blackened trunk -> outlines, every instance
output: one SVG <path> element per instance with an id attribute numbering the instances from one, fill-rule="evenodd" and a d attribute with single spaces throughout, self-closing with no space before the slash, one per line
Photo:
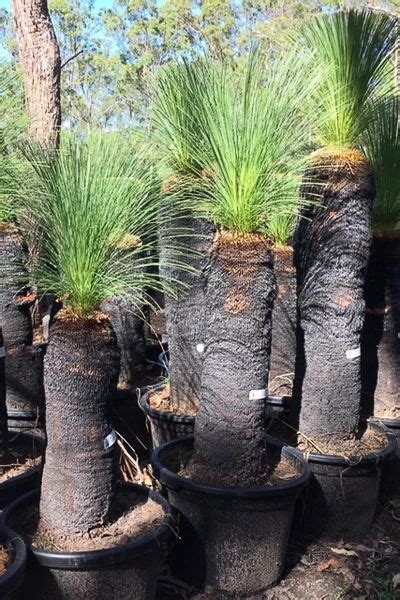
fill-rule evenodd
<path id="1" fill-rule="evenodd" d="M 6 397 L 5 363 L 5 351 L 1 326 L 0 328 L 0 467 L 4 460 L 8 454 L 8 433 L 7 420 Z"/>
<path id="2" fill-rule="evenodd" d="M 21 237 L 16 230 L 9 227 L 0 229 L 0 324 L 3 330 L 4 343 L 6 350 L 21 345 L 28 345 L 32 344 L 33 331 L 29 305 L 23 301 L 25 288 L 28 277 L 26 266 L 27 253 Z"/>
<path id="3" fill-rule="evenodd" d="M 364 281 L 371 239 L 371 211 L 375 191 L 372 171 L 369 163 L 361 153 L 349 150 L 330 154 L 326 151 L 315 154 L 307 176 L 308 184 L 303 187 L 303 197 L 309 200 L 317 199 L 318 203 L 304 209 L 295 234 L 295 261 L 298 279 L 298 309 L 299 327 L 305 344 L 299 353 L 304 352 L 304 365 L 298 360 L 296 366 L 296 392 L 301 392 L 300 432 L 312 438 L 322 440 L 333 434 L 346 435 L 355 434 L 359 427 L 361 404 L 360 345 L 365 306 L 363 294 Z"/>
<path id="4" fill-rule="evenodd" d="M 400 417 L 400 232 L 386 233 L 376 234 L 372 245 L 366 284 L 366 302 L 367 306 L 364 330 L 363 362 L 365 366 L 364 371 L 366 386 L 366 396 L 371 414 L 373 410 L 376 416 L 395 419 Z"/>
<path id="5" fill-rule="evenodd" d="M 199 349 L 204 342 L 205 319 L 204 276 L 209 260 L 212 241 L 215 231 L 214 225 L 204 219 L 182 214 L 160 227 L 160 273 L 162 277 L 174 279 L 188 286 L 183 290 L 179 290 L 177 299 L 166 292 L 165 297 L 166 330 L 169 337 L 171 407 L 175 413 L 183 415 L 191 415 L 198 411 L 200 399 L 200 388 L 203 358 Z M 197 272 L 187 271 L 171 266 L 173 260 L 183 262 Z"/>
<path id="6" fill-rule="evenodd" d="M 106 522 L 113 496 L 113 486 L 115 474 L 115 457 L 113 449 L 107 451 L 104 446 L 104 440 L 112 431 L 109 406 L 111 396 L 116 390 L 119 368 L 119 352 L 115 335 L 107 319 L 76 321 L 66 318 L 60 313 L 52 328 L 45 363 L 44 375 L 45 381 L 47 447 L 43 475 L 40 508 L 41 527 L 58 535 L 66 535 L 87 531 Z"/>
<path id="7" fill-rule="evenodd" d="M 296 348 L 296 273 L 293 263 L 293 249 L 289 246 L 274 249 L 275 263 L 275 272 L 277 284 L 277 294 L 274 304 L 272 319 L 272 337 L 271 356 L 269 376 L 269 394 L 281 396 L 291 395 L 295 364 Z"/>
<path id="8" fill-rule="evenodd" d="M 144 366 L 145 360 L 145 349 L 144 326 L 145 316 L 143 312 L 138 308 L 136 303 L 127 298 L 121 297 L 113 297 L 102 304 L 102 310 L 109 316 L 111 324 L 117 336 L 118 345 L 121 353 L 119 384 L 124 387 L 129 386 L 133 386 L 138 382 L 138 377 Z"/>
<path id="9" fill-rule="evenodd" d="M 195 451 L 194 464 L 212 481 L 235 485 L 251 485 L 260 483 L 266 475 L 264 412 L 271 342 L 271 316 L 276 287 L 271 249 L 266 239 L 258 236 L 232 237 L 226 234 L 216 238 L 213 247 L 212 260 L 207 273 L 205 297 L 208 321 L 206 331 L 201 393 L 201 406 L 195 422 Z"/>

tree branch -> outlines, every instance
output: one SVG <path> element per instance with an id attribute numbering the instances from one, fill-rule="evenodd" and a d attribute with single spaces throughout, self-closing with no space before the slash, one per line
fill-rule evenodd
<path id="1" fill-rule="evenodd" d="M 70 62 L 73 60 L 85 51 L 85 49 L 82 49 L 70 57 L 63 63 L 61 64 L 60 69 L 61 70 Z"/>

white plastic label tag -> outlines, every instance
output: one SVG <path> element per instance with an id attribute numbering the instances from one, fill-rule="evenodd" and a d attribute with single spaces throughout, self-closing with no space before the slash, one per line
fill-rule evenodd
<path id="1" fill-rule="evenodd" d="M 205 348 L 205 345 L 201 343 L 200 343 L 196 345 L 196 349 L 199 353 L 203 353 Z"/>
<path id="2" fill-rule="evenodd" d="M 5 349 L 4 347 L 0 347 L 0 358 L 4 358 L 5 356 Z"/>
<path id="3" fill-rule="evenodd" d="M 361 353 L 361 349 L 359 346 L 358 348 L 352 349 L 346 351 L 346 357 L 349 361 L 350 360 L 360 357 Z"/>
<path id="4" fill-rule="evenodd" d="M 263 388 L 265 389 L 251 390 L 249 393 L 249 398 L 250 400 L 254 400 L 265 399 L 267 396 L 267 389 Z"/>
<path id="5" fill-rule="evenodd" d="M 117 442 L 117 434 L 115 430 L 113 430 L 104 438 L 103 443 L 104 450 L 107 451 Z"/>

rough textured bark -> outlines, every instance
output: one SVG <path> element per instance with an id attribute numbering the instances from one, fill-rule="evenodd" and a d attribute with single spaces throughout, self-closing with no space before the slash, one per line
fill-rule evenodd
<path id="1" fill-rule="evenodd" d="M 296 395 L 301 391 L 300 431 L 311 438 L 322 439 L 333 434 L 346 435 L 356 434 L 359 426 L 361 405 L 360 346 L 365 307 L 363 288 L 371 238 L 371 209 L 375 192 L 372 170 L 366 158 L 358 151 L 346 150 L 337 153 L 321 152 L 315 154 L 307 178 L 309 182 L 303 189 L 303 197 L 312 199 L 317 192 L 319 202 L 304 209 L 295 234 L 295 261 L 298 279 L 298 310 L 299 326 L 304 345 L 300 350 L 296 363 Z M 304 352 L 304 364 L 300 353 Z"/>
<path id="2" fill-rule="evenodd" d="M 364 332 L 363 361 L 365 365 L 364 372 L 367 384 L 365 393 L 371 416 L 373 408 L 376 416 L 387 418 L 400 418 L 400 239 L 400 232 L 395 232 L 376 233 L 372 246 L 366 285 L 366 301 L 367 305 Z"/>
<path id="3" fill-rule="evenodd" d="M 27 111 L 30 122 L 29 133 L 37 141 L 47 147 L 57 147 L 59 142 L 59 131 L 61 123 L 60 86 L 61 62 L 59 48 L 50 16 L 46 0 L 13 0 L 13 10 L 19 57 L 23 73 Z"/>
<path id="4" fill-rule="evenodd" d="M 26 284 L 28 277 L 26 266 L 27 250 L 17 230 L 9 227 L 0 229 L 0 325 L 3 330 L 4 344 L 7 356 L 5 371 L 7 394 L 7 405 L 10 410 L 36 411 L 42 409 L 44 402 L 43 377 L 43 350 L 40 346 L 32 344 L 33 330 L 30 309 L 32 302 L 26 300 Z"/>
<path id="5" fill-rule="evenodd" d="M 7 421 L 6 398 L 5 364 L 5 354 L 2 331 L 0 326 L 0 467 L 4 460 L 8 454 L 8 432 Z"/>
<path id="6" fill-rule="evenodd" d="M 278 396 L 291 395 L 294 375 L 296 350 L 296 271 L 293 264 L 293 249 L 289 246 L 274 249 L 275 263 L 275 272 L 277 284 L 277 294 L 274 304 L 272 319 L 272 337 L 271 356 L 269 376 L 269 394 Z"/>
<path id="7" fill-rule="evenodd" d="M 207 322 L 201 392 L 201 406 L 195 422 L 195 446 L 194 465 L 203 468 L 208 480 L 227 484 L 248 485 L 260 483 L 266 475 L 266 455 L 264 443 L 264 399 L 261 394 L 256 394 L 256 399 L 251 399 L 251 390 L 266 390 L 271 342 L 271 314 L 276 290 L 272 253 L 267 240 L 257 236 L 235 238 L 225 234 L 214 240 L 212 259 L 207 272 L 205 297 L 207 309 Z"/>
<path id="8" fill-rule="evenodd" d="M 3 330 L 4 342 L 6 349 L 15 347 L 19 345 L 31 345 L 33 334 L 29 305 L 20 301 L 23 297 L 28 277 L 26 269 L 26 249 L 18 232 L 14 229 L 9 227 L 0 229 L 0 324 Z"/>
<path id="9" fill-rule="evenodd" d="M 198 345 L 204 343 L 205 315 L 205 304 L 203 282 L 203 275 L 208 265 L 212 241 L 215 231 L 214 225 L 202 219 L 181 215 L 160 228 L 160 276 L 174 279 L 186 285 L 187 289 L 179 291 L 178 299 L 169 294 L 165 295 L 166 328 L 169 338 L 171 406 L 174 412 L 183 415 L 191 415 L 199 409 L 200 388 L 203 358 L 202 353 L 198 351 Z M 180 261 L 184 260 L 190 266 L 198 271 L 194 273 L 171 267 L 171 262 L 174 258 Z M 183 255 L 177 255 L 173 247 L 174 243 L 180 246 L 179 250 Z M 198 255 L 184 255 L 186 250 L 199 252 Z M 174 231 L 179 234 L 174 241 Z"/>
<path id="10" fill-rule="evenodd" d="M 52 329 L 45 361 L 46 424 L 47 444 L 41 491 L 40 512 L 40 526 L 59 535 L 67 535 L 78 532 L 85 532 L 106 522 L 113 496 L 114 468 L 114 451 L 104 451 L 103 442 L 112 429 L 109 411 L 110 396 L 115 392 L 119 369 L 119 352 L 115 335 L 107 319 L 79 321 L 64 318 L 61 314 L 56 320 Z"/>
<path id="11" fill-rule="evenodd" d="M 117 336 L 117 340 L 121 355 L 119 384 L 123 386 L 133 386 L 138 381 L 138 377 L 144 366 L 145 360 L 144 314 L 140 314 L 140 311 L 135 303 L 126 298 L 120 297 L 113 297 L 102 304 L 102 309 L 109 317 L 113 328 Z"/>

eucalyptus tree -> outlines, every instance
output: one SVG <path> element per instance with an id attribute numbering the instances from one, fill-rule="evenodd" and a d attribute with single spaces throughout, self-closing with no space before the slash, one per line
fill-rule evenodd
<path id="1" fill-rule="evenodd" d="M 303 198 L 317 198 L 318 202 L 303 209 L 295 237 L 295 255 L 298 278 L 299 353 L 296 369 L 296 396 L 301 398 L 300 431 L 310 439 L 324 441 L 339 440 L 344 437 L 353 438 L 359 432 L 361 404 L 360 340 L 365 308 L 363 288 L 372 234 L 372 205 L 375 194 L 375 186 L 372 165 L 361 149 L 362 137 L 377 98 L 387 87 L 388 66 L 395 42 L 395 21 L 386 15 L 367 11 L 350 10 L 328 14 L 314 20 L 304 33 L 304 40 L 313 53 L 317 68 L 325 71 L 325 79 L 313 96 L 312 110 L 322 108 L 323 117 L 317 130 L 317 141 L 322 148 L 312 155 L 303 192 Z"/>

